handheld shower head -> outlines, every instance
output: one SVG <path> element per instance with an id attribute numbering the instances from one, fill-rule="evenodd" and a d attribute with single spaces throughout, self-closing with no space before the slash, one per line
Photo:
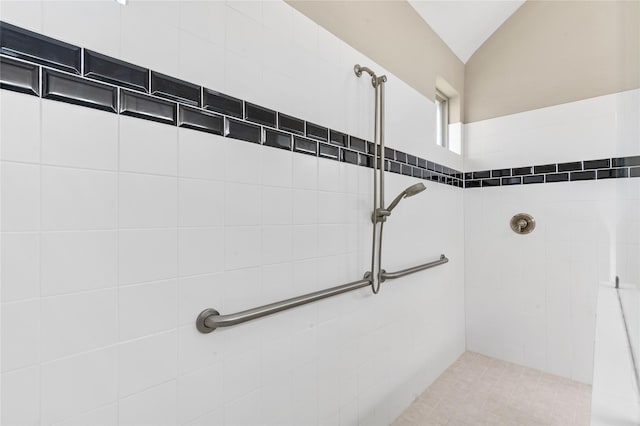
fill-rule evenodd
<path id="1" fill-rule="evenodd" d="M 372 215 L 372 221 L 373 223 L 386 221 L 386 217 L 390 215 L 392 211 L 403 198 L 407 198 L 415 195 L 427 189 L 423 183 L 417 183 L 403 190 L 391 203 L 387 209 L 382 209 L 380 208 L 376 209 Z"/>
<path id="2" fill-rule="evenodd" d="M 418 194 L 426 189 L 425 185 L 422 183 L 417 183 L 407 188 L 396 197 L 389 206 L 386 210 L 390 213 L 397 205 L 401 199 L 410 197 Z"/>

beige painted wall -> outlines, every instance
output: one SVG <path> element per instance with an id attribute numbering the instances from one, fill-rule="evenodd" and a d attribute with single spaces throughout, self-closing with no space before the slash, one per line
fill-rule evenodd
<path id="1" fill-rule="evenodd" d="M 328 1 L 286 0 L 289 4 L 335 35 L 383 66 L 428 98 L 434 100 L 436 81 L 438 77 L 444 78 L 460 95 L 460 100 L 464 105 L 464 65 L 440 38 L 422 19 L 406 1 Z M 450 122 L 458 122 L 462 120 L 461 111 L 450 116 Z"/>
<path id="2" fill-rule="evenodd" d="M 640 1 L 536 1 L 528 0 L 479 48 L 466 64 L 464 116 L 466 123 L 632 89 L 640 87 Z"/>

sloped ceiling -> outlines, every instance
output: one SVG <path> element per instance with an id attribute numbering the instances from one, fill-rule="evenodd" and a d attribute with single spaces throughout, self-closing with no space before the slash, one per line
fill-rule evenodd
<path id="1" fill-rule="evenodd" d="M 464 64 L 473 54 L 494 32 L 506 20 L 523 4 L 525 0 L 502 0 L 498 1 L 474 0 L 459 1 L 455 0 L 444 1 L 422 0 L 408 0 L 409 3 L 425 21 L 441 38 Z"/>

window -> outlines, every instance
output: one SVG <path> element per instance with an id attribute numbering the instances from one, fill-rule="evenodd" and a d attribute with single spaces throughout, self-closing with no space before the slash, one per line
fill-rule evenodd
<path id="1" fill-rule="evenodd" d="M 449 114 L 449 98 L 444 95 L 440 90 L 436 90 L 435 100 L 436 104 L 436 138 L 437 144 L 448 149 L 448 136 Z"/>

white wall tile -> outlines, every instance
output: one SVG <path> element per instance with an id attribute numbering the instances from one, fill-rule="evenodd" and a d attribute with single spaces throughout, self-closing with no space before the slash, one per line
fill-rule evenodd
<path id="1" fill-rule="evenodd" d="M 113 346 L 72 357 L 63 359 L 42 365 L 41 373 L 42 419 L 42 424 L 53 424 L 107 404 L 115 402 L 117 397 L 117 348 Z"/>
<path id="2" fill-rule="evenodd" d="M 82 46 L 112 56 L 118 56 L 120 51 L 120 12 L 121 8 L 117 3 L 109 2 L 95 2 L 79 3 L 72 1 L 64 1 L 53 3 L 44 0 L 42 4 L 42 31 L 49 36 L 72 43 L 82 40 Z"/>
<path id="3" fill-rule="evenodd" d="M 108 231 L 51 232 L 41 234 L 41 268 L 42 274 L 41 289 L 42 295 L 46 296 L 112 287 L 117 286 L 117 231 Z"/>
<path id="4" fill-rule="evenodd" d="M 220 362 L 208 367 L 180 377 L 177 382 L 178 404 L 178 422 L 181 424 L 195 419 L 213 410 L 222 408 L 222 401 L 224 392 L 222 387 L 213 385 L 222 383 L 222 366 Z"/>
<path id="5" fill-rule="evenodd" d="M 260 391 L 255 391 L 230 403 L 225 406 L 225 421 L 228 426 L 240 426 L 250 424 L 260 423 L 261 415 L 260 411 L 254 408 L 259 406 L 260 400 Z"/>
<path id="6" fill-rule="evenodd" d="M 257 185 L 250 185 L 231 183 L 226 183 L 225 188 L 225 226 L 242 225 L 259 225 L 261 222 L 261 187 Z"/>
<path id="7" fill-rule="evenodd" d="M 292 237 L 293 239 L 293 259 L 297 260 L 313 258 L 317 256 L 318 233 L 316 225 L 297 225 L 293 227 Z"/>
<path id="8" fill-rule="evenodd" d="M 231 402 L 257 389 L 260 385 L 260 358 L 259 354 L 253 351 L 235 354 L 231 355 L 224 360 L 222 381 L 225 391 L 222 401 Z"/>
<path id="9" fill-rule="evenodd" d="M 176 178 L 171 177 L 124 173 L 119 174 L 118 224 L 122 228 L 148 228 L 171 227 L 177 226 L 178 204 L 178 182 Z"/>
<path id="10" fill-rule="evenodd" d="M 227 7 L 232 9 L 234 11 L 239 12 L 246 17 L 250 18 L 258 22 L 262 22 L 262 16 L 263 2 L 251 0 L 247 1 L 243 0 L 227 0 L 226 3 Z M 227 19 L 227 23 L 231 20 Z"/>
<path id="11" fill-rule="evenodd" d="M 119 425 L 171 426 L 177 424 L 177 394 L 175 381 L 170 381 L 145 391 L 120 400 L 118 404 L 119 417 Z"/>
<path id="12" fill-rule="evenodd" d="M 119 344 L 119 393 L 120 397 L 131 395 L 176 378 L 177 374 L 177 331 L 173 331 Z"/>
<path id="13" fill-rule="evenodd" d="M 238 226 L 236 227 L 227 227 L 225 230 L 225 269 L 230 270 L 260 265 L 262 249 L 262 235 L 260 227 L 254 226 Z"/>
<path id="14" fill-rule="evenodd" d="M 226 6 L 225 2 L 220 1 L 212 2 L 190 1 L 180 1 L 180 28 L 184 31 L 188 32 L 196 36 L 214 43 L 224 44 L 225 28 Z"/>
<path id="15" fill-rule="evenodd" d="M 42 167 L 42 226 L 44 230 L 115 229 L 116 225 L 117 211 L 117 173 L 54 167 Z"/>
<path id="16" fill-rule="evenodd" d="M 125 171 L 166 175 L 176 175 L 178 166 L 177 161 L 177 127 L 129 117 L 120 116 L 120 129 L 119 158 L 120 170 Z"/>
<path id="17" fill-rule="evenodd" d="M 42 104 L 42 162 L 46 164 L 109 170 L 117 170 L 118 160 L 118 116 L 115 114 L 84 107 L 61 102 L 44 100 Z"/>
<path id="18" fill-rule="evenodd" d="M 225 230 L 222 226 L 213 228 L 191 228 L 179 230 L 179 276 L 186 276 L 220 272 L 224 270 L 225 260 Z"/>
<path id="19" fill-rule="evenodd" d="M 180 128 L 178 132 L 179 144 L 178 142 L 179 154 L 179 175 L 183 177 L 224 180 L 225 176 L 225 164 L 226 140 L 221 136 Z"/>
<path id="20" fill-rule="evenodd" d="M 225 222 L 225 187 L 223 182 L 214 182 L 191 179 L 179 179 L 179 226 L 187 227 L 196 226 L 223 226 Z"/>
<path id="21" fill-rule="evenodd" d="M 318 192 L 309 190 L 293 190 L 293 223 L 297 225 L 310 224 L 316 224 L 318 221 Z"/>
<path id="22" fill-rule="evenodd" d="M 40 420 L 40 370 L 38 366 L 1 374 L 2 396 L 2 411 L 0 417 L 2 424 L 11 425 L 30 425 L 39 424 Z"/>
<path id="23" fill-rule="evenodd" d="M 340 177 L 340 163 L 336 161 L 326 161 L 318 160 L 318 190 L 338 192 L 342 190 L 343 186 Z"/>
<path id="24" fill-rule="evenodd" d="M 318 184 L 318 164 L 323 161 L 315 157 L 304 155 L 294 155 L 293 160 L 293 168 L 292 166 L 293 179 L 292 183 L 294 188 L 308 189 L 315 190 Z"/>
<path id="25" fill-rule="evenodd" d="M 264 186 L 262 189 L 262 225 L 287 225 L 292 223 L 292 191 L 288 188 L 283 188 Z"/>
<path id="26" fill-rule="evenodd" d="M 261 154 L 262 146 L 256 144 L 237 141 L 229 138 L 226 142 L 226 147 L 225 178 L 227 182 L 257 184 L 261 184 L 262 173 L 261 169 L 262 165 L 261 158 Z M 242 164 L 242 168 L 237 166 Z"/>
<path id="27" fill-rule="evenodd" d="M 178 77 L 184 80 L 218 91 L 222 91 L 224 87 L 224 49 L 222 39 L 217 42 L 212 42 L 193 35 L 185 31 L 180 31 L 179 59 L 178 70 Z M 213 24 L 208 22 L 203 28 L 211 28 Z M 205 5 L 211 3 L 206 1 Z"/>
<path id="28" fill-rule="evenodd" d="M 38 297 L 40 293 L 40 236 L 36 233 L 6 233 L 1 235 L 0 239 L 1 247 L 0 251 L 1 257 L 2 302 L 7 302 L 31 298 Z"/>
<path id="29" fill-rule="evenodd" d="M 43 362 L 116 343 L 118 336 L 117 309 L 117 293 L 115 289 L 110 289 L 86 293 L 43 298 L 41 304 L 41 317 L 46 319 L 42 324 L 42 353 L 41 357 Z M 100 330 L 99 334 L 95 330 Z"/>
<path id="30" fill-rule="evenodd" d="M 292 184 L 292 153 L 288 151 L 277 149 L 271 149 L 265 148 L 262 152 L 262 182 L 264 185 L 285 187 L 289 188 Z"/>
<path id="31" fill-rule="evenodd" d="M 120 54 L 122 59 L 170 75 L 177 75 L 178 65 L 177 59 L 179 48 L 179 30 L 176 24 L 176 19 L 179 15 L 179 2 L 173 1 L 157 2 L 133 1 L 125 8 L 121 8 L 121 39 Z"/>
<path id="32" fill-rule="evenodd" d="M 2 305 L 2 333 L 1 337 L 2 343 L 2 371 L 4 372 L 33 365 L 39 363 L 40 309 L 38 300 L 29 300 L 31 301 L 18 302 Z"/>
<path id="33" fill-rule="evenodd" d="M 202 310 L 207 309 L 212 303 L 220 303 L 224 296 L 224 285 L 226 281 L 224 274 L 207 274 L 180 279 L 178 300 L 179 320 L 180 325 L 193 324 L 194 319 Z"/>
<path id="34" fill-rule="evenodd" d="M 176 279 L 145 284 L 126 286 L 120 288 L 118 292 L 118 311 L 119 339 L 123 341 L 138 338 L 151 334 L 169 330 L 177 327 L 177 320 L 178 304 L 176 300 L 178 288 Z"/>
<path id="35" fill-rule="evenodd" d="M 265 265 L 276 263 L 287 262 L 292 259 L 292 226 L 282 225 L 280 226 L 264 226 L 262 229 L 262 264 Z"/>
<path id="36" fill-rule="evenodd" d="M 36 97 L 5 90 L 0 93 L 0 139 L 1 143 L 0 158 L 5 160 L 36 163 L 40 161 L 40 99 Z M 3 9 L 8 7 L 7 2 L 3 2 Z"/>
<path id="37" fill-rule="evenodd" d="M 113 403 L 74 417 L 57 424 L 56 426 L 84 426 L 88 425 L 97 426 L 112 426 L 118 423 L 118 408 L 117 403 Z"/>
<path id="38" fill-rule="evenodd" d="M 18 0 L 8 0 L 3 2 L 0 11 L 0 15 L 3 21 L 29 29 L 33 31 L 41 31 L 42 15 L 41 11 L 42 7 L 42 2 L 37 0 L 29 2 L 26 2 Z"/>
<path id="39" fill-rule="evenodd" d="M 39 230 L 40 226 L 40 167 L 32 165 L 2 162 L 0 171 L 1 175 L 0 189 L 1 193 L 1 225 L 2 231 L 20 231 Z"/>
<path id="40" fill-rule="evenodd" d="M 127 284 L 159 280 L 172 278 L 177 276 L 177 230 L 129 230 L 119 232 L 119 284 Z"/>

